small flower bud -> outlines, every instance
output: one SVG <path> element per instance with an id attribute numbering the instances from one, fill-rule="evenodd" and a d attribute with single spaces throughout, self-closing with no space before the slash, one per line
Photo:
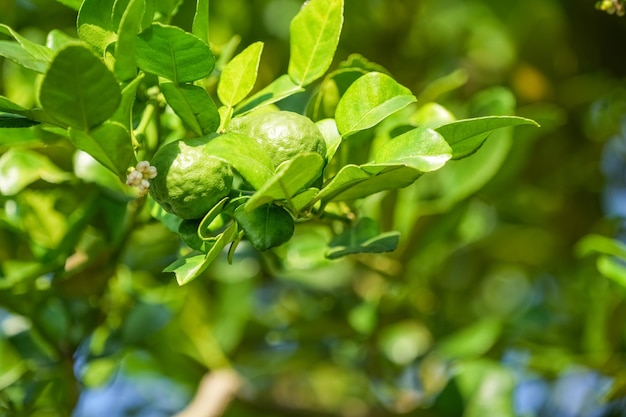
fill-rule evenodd
<path id="1" fill-rule="evenodd" d="M 136 170 L 134 170 L 129 173 L 128 173 L 127 177 L 126 184 L 130 186 L 138 186 L 141 182 L 143 179 L 143 174 Z"/>
<path id="2" fill-rule="evenodd" d="M 136 170 L 142 173 L 145 173 L 146 171 L 150 166 L 149 162 L 144 160 L 137 163 L 136 168 Z"/>
<path id="3" fill-rule="evenodd" d="M 149 166 L 146 171 L 144 175 L 146 177 L 149 179 L 152 179 L 156 177 L 157 175 L 157 171 L 156 167 L 152 166 Z"/>

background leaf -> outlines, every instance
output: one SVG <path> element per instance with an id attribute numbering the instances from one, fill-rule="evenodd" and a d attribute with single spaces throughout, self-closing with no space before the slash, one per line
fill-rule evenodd
<path id="1" fill-rule="evenodd" d="M 11 148 L 0 157 L 0 193 L 4 195 L 14 195 L 16 194 L 35 181 L 42 180 L 53 183 L 58 183 L 72 178 L 72 176 L 62 170 L 50 161 L 48 158 L 41 154 L 30 150 L 17 148 Z"/>
<path id="2" fill-rule="evenodd" d="M 319 78 L 327 71 L 331 64 L 336 50 L 343 22 L 343 0 L 310 0 L 304 4 L 302 8 L 292 21 L 290 27 L 290 58 L 288 70 L 288 74 L 297 85 L 305 86 Z"/>
<path id="3" fill-rule="evenodd" d="M 220 100 L 226 106 L 233 107 L 246 97 L 253 88 L 256 81 L 258 68 L 264 44 L 261 42 L 255 42 L 249 46 L 236 56 L 223 68 L 217 88 L 217 93 Z"/>
<path id="4" fill-rule="evenodd" d="M 198 136 L 206 135 L 216 131 L 219 126 L 220 118 L 216 105 L 204 88 L 189 84 L 162 83 L 160 86 L 162 92 L 167 102 L 188 127 Z"/>
<path id="5" fill-rule="evenodd" d="M 330 259 L 336 259 L 347 255 L 361 253 L 378 253 L 387 252 L 395 250 L 399 242 L 400 233 L 395 231 L 391 232 L 381 233 L 378 223 L 374 220 L 370 218 L 361 218 L 354 225 L 335 237 L 329 244 L 329 248 L 326 252 L 326 256 Z"/>
<path id="6" fill-rule="evenodd" d="M 35 43 L 22 36 L 7 25 L 0 24 L 0 32 L 15 39 L 16 42 L 10 41 L 0 41 L 0 55 L 24 67 L 40 73 L 45 73 L 53 57 L 53 51 L 46 47 Z"/>
<path id="7" fill-rule="evenodd" d="M 95 56 L 89 49 L 78 45 L 72 45 L 63 49 L 57 54 L 43 80 L 40 91 L 40 100 L 43 107 L 52 117 L 69 126 L 86 131 L 111 117 L 122 99 L 120 89 L 114 76 L 102 61 Z"/>
<path id="8" fill-rule="evenodd" d="M 339 132 L 345 136 L 354 132 L 372 127 L 387 117 L 411 103 L 416 101 L 410 90 L 396 82 L 393 78 L 385 74 L 377 72 L 371 72 L 357 79 L 348 89 L 337 105 L 335 118 Z"/>
<path id="9" fill-rule="evenodd" d="M 208 45 L 197 37 L 177 27 L 155 23 L 139 35 L 136 42 L 138 66 L 144 71 L 161 76 L 177 83 L 190 82 L 204 78 L 211 74 L 215 64 L 215 59 Z"/>

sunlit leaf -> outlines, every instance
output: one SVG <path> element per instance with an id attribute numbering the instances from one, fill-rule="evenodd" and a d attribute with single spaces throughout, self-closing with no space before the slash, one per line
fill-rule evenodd
<path id="1" fill-rule="evenodd" d="M 0 32 L 13 38 L 16 41 L 0 41 L 0 55 L 24 67 L 40 73 L 45 73 L 49 66 L 53 56 L 53 51 L 46 47 L 35 43 L 22 36 L 7 25 L 0 24 Z"/>
<path id="2" fill-rule="evenodd" d="M 176 83 L 190 82 L 204 78 L 212 73 L 215 63 L 215 59 L 208 45 L 194 35 L 174 26 L 170 26 L 154 23 L 151 27 L 142 32 L 136 40 L 137 64 L 143 70 L 163 77 Z"/>
<path id="3" fill-rule="evenodd" d="M 192 33 L 200 39 L 209 45 L 209 0 L 196 0 L 196 9 L 194 15 L 192 26 Z"/>
<path id="4" fill-rule="evenodd" d="M 478 118 L 459 120 L 443 125 L 435 129 L 440 134 L 443 136 L 451 147 L 453 152 L 452 159 L 460 159 L 470 155 L 480 148 L 492 131 L 506 127 L 520 125 L 530 125 L 539 126 L 535 121 L 525 118 L 514 116 L 487 116 Z"/>
<path id="5" fill-rule="evenodd" d="M 258 68 L 264 44 L 261 42 L 255 42 L 249 46 L 236 56 L 223 68 L 217 89 L 217 93 L 220 100 L 226 106 L 233 107 L 246 97 L 253 88 L 256 81 Z"/>
<path id="6" fill-rule="evenodd" d="M 141 25 L 146 6 L 144 0 L 130 0 L 130 1 L 121 19 L 118 31 L 117 30 L 118 38 L 115 47 L 115 64 L 114 71 L 119 80 L 123 81 L 135 78 L 137 74 L 136 49 L 135 42 L 136 44 L 137 35 L 141 29 Z"/>
<path id="7" fill-rule="evenodd" d="M 445 139 L 434 130 L 423 127 L 418 127 L 400 135 L 392 139 L 380 148 L 376 156 L 376 163 L 401 163 L 423 172 L 427 172 L 436 170 L 442 167 L 452 156 L 452 151 Z"/>
<path id="8" fill-rule="evenodd" d="M 58 52 L 43 80 L 40 91 L 40 100 L 43 107 L 51 116 L 68 126 L 86 131 L 103 122 L 113 115 L 121 100 L 121 93 L 114 75 L 108 70 L 105 64 L 88 49 L 78 45 L 71 45 Z"/>
<path id="9" fill-rule="evenodd" d="M 290 57 L 288 74 L 297 85 L 305 86 L 319 78 L 327 71 L 331 64 L 337 47 L 343 22 L 343 0 L 310 0 L 304 4 L 301 10 L 293 19 L 290 26 Z"/>
<path id="10" fill-rule="evenodd" d="M 335 116 L 339 132 L 344 136 L 354 132 L 372 127 L 388 116 L 403 108 L 409 104 L 416 101 L 410 90 L 396 82 L 393 78 L 385 74 L 377 72 L 371 72 L 359 78 L 351 85 L 338 103 Z"/>
<path id="11" fill-rule="evenodd" d="M 119 27 L 113 23 L 112 12 L 115 0 L 84 0 L 79 11 L 77 21 L 77 29 L 79 37 L 81 40 L 94 47 L 97 51 L 102 53 L 106 50 L 107 46 L 117 39 L 115 32 Z"/>
<path id="12" fill-rule="evenodd" d="M 0 157 L 0 193 L 4 195 L 14 195 L 35 181 L 42 180 L 53 183 L 58 183 L 70 179 L 72 176 L 59 168 L 43 155 L 30 150 L 17 148 L 11 148 Z"/>

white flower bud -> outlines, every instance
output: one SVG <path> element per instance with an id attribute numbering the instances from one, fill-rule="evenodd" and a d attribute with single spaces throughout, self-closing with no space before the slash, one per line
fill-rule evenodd
<path id="1" fill-rule="evenodd" d="M 149 162 L 144 160 L 137 163 L 136 168 L 136 170 L 142 173 L 145 173 L 150 166 Z"/>
<path id="2" fill-rule="evenodd" d="M 141 182 L 143 179 L 143 174 L 136 170 L 134 170 L 129 173 L 128 173 L 127 177 L 126 184 L 130 186 L 138 186 Z"/>
<path id="3" fill-rule="evenodd" d="M 157 171 L 156 167 L 152 166 L 149 166 L 146 171 L 144 175 L 145 178 L 151 179 L 155 178 L 157 175 Z"/>

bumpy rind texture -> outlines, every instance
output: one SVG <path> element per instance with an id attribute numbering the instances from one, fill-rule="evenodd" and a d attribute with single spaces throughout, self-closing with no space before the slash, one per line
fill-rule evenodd
<path id="1" fill-rule="evenodd" d="M 208 154 L 205 149 L 206 139 L 194 139 L 186 141 L 181 140 L 167 144 L 158 150 L 150 163 L 157 168 L 158 174 L 151 182 L 150 191 L 150 196 L 167 211 L 184 219 L 196 219 L 201 218 L 218 202 L 229 194 L 232 185 L 233 175 L 230 165 L 224 161 Z"/>
<path id="2" fill-rule="evenodd" d="M 278 111 L 263 113 L 254 113 L 233 119 L 227 130 L 253 138 L 265 148 L 270 156 L 275 167 L 299 154 L 311 152 L 315 152 L 326 158 L 326 143 L 320 131 L 313 121 L 306 117 L 297 113 L 286 111 Z"/>

